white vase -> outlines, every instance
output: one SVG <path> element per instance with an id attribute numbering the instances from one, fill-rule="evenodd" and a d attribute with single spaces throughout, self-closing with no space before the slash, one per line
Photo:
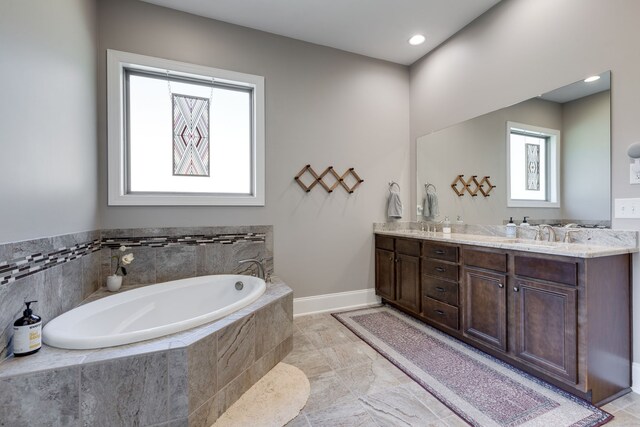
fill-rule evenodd
<path id="1" fill-rule="evenodd" d="M 116 292 L 120 289 L 122 285 L 122 281 L 123 277 L 118 275 L 111 275 L 107 277 L 107 289 L 112 292 Z"/>

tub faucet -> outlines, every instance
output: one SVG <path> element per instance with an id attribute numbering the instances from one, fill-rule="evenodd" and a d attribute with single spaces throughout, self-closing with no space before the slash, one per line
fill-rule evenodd
<path id="1" fill-rule="evenodd" d="M 557 241 L 556 237 L 556 233 L 552 226 L 545 224 L 540 224 L 539 226 L 540 230 L 548 229 L 549 230 L 548 237 L 548 241 L 551 242 L 555 242 Z"/>
<path id="2" fill-rule="evenodd" d="M 262 262 L 256 259 L 245 259 L 247 260 L 242 260 L 238 262 L 240 266 L 241 265 L 247 263 L 253 263 L 257 266 L 258 272 L 258 277 L 264 280 L 266 280 L 264 264 L 263 266 Z"/>

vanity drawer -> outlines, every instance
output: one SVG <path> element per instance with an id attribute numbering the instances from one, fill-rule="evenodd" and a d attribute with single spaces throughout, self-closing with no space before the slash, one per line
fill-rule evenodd
<path id="1" fill-rule="evenodd" d="M 424 297 L 428 297 L 457 307 L 459 304 L 459 285 L 456 283 L 447 281 L 433 277 L 423 275 L 422 283 L 423 295 Z"/>
<path id="2" fill-rule="evenodd" d="M 545 280 L 575 286 L 577 283 L 577 263 L 573 262 L 555 260 L 551 259 L 537 258 L 531 258 L 523 256 L 514 256 L 515 275 Z"/>
<path id="3" fill-rule="evenodd" d="M 459 313 L 458 308 L 449 305 L 435 300 L 431 298 L 425 297 L 423 300 L 423 316 L 433 321 L 453 329 L 458 330 L 459 328 Z"/>
<path id="4" fill-rule="evenodd" d="M 396 239 L 396 252 L 402 254 L 419 257 L 420 255 L 420 241 L 412 240 Z"/>
<path id="5" fill-rule="evenodd" d="M 381 249 L 389 250 L 390 251 L 394 251 L 394 238 L 385 236 L 377 235 L 375 237 L 375 247 Z"/>
<path id="6" fill-rule="evenodd" d="M 424 257 L 437 259 L 454 262 L 458 262 L 458 248 L 454 246 L 443 245 L 435 243 L 429 242 L 423 242 L 423 255 Z"/>
<path id="7" fill-rule="evenodd" d="M 463 249 L 463 261 L 464 265 L 477 267 L 502 272 L 507 272 L 507 253 L 499 253 L 468 249 Z"/>
<path id="8" fill-rule="evenodd" d="M 458 266 L 454 264 L 439 261 L 430 259 L 424 259 L 422 262 L 422 274 L 443 279 L 458 282 Z"/>

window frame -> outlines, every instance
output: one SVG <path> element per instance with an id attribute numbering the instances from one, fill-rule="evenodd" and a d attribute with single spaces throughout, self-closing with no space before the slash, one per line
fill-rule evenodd
<path id="1" fill-rule="evenodd" d="M 108 150 L 107 159 L 108 181 L 108 205 L 113 206 L 265 206 L 265 128 L 264 97 L 264 77 L 260 76 L 142 55 L 107 49 L 107 136 Z M 137 71 L 145 73 L 161 73 L 170 70 L 172 74 L 188 78 L 192 76 L 204 76 L 213 78 L 217 84 L 246 88 L 252 91 L 252 130 L 251 134 L 252 154 L 251 174 L 252 192 L 248 194 L 214 193 L 130 192 L 128 178 L 128 150 L 126 120 L 127 95 L 125 86 L 126 70 Z"/>
<path id="2" fill-rule="evenodd" d="M 561 134 L 559 130 L 530 125 L 516 122 L 507 121 L 506 126 L 506 167 L 507 207 L 560 208 L 560 154 Z M 547 173 L 546 182 L 546 188 L 547 200 L 539 200 L 513 199 L 511 189 L 511 144 L 510 144 L 512 129 L 518 129 L 521 134 L 531 133 L 534 136 L 544 136 L 548 138 L 546 150 L 547 155 L 545 160 Z"/>

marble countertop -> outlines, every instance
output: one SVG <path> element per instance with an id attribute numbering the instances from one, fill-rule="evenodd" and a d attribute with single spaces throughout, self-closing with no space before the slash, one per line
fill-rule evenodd
<path id="1" fill-rule="evenodd" d="M 441 232 L 433 233 L 416 230 L 398 230 L 388 231 L 376 230 L 375 234 L 418 239 L 449 243 L 474 245 L 486 247 L 556 255 L 568 256 L 580 258 L 591 258 L 639 252 L 639 248 L 630 246 L 609 246 L 578 243 L 572 243 L 537 241 L 530 239 L 483 235 L 455 233 L 445 234 Z"/>

